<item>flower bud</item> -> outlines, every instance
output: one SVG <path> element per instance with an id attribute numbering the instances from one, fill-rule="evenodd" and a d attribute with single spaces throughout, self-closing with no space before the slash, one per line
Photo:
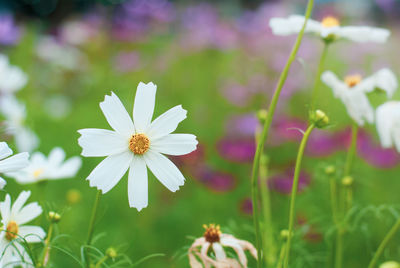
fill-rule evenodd
<path id="1" fill-rule="evenodd" d="M 54 223 L 56 223 L 60 221 L 61 217 L 61 215 L 53 211 L 50 211 L 48 214 L 49 220 Z"/>
<path id="2" fill-rule="evenodd" d="M 329 119 L 325 112 L 324 112 L 320 110 L 316 110 L 312 115 L 311 120 L 312 124 L 313 122 L 317 128 L 322 128 L 326 127 L 329 123 Z"/>
<path id="3" fill-rule="evenodd" d="M 281 229 L 280 235 L 282 239 L 286 240 L 289 236 L 289 231 L 287 229 L 283 229 L 282 231 Z"/>
<path id="4" fill-rule="evenodd" d="M 106 254 L 109 258 L 114 259 L 117 257 L 117 251 L 113 248 L 111 247 L 106 250 Z"/>
<path id="5" fill-rule="evenodd" d="M 336 170 L 335 166 L 331 165 L 327 166 L 326 165 L 324 172 L 325 170 L 325 174 L 329 175 L 333 175 L 336 171 Z"/>
<path id="6" fill-rule="evenodd" d="M 81 198 L 81 192 L 79 190 L 75 189 L 69 189 L 66 195 L 67 202 L 71 205 L 75 204 L 80 202 Z"/>
<path id="7" fill-rule="evenodd" d="M 267 117 L 268 111 L 265 109 L 260 109 L 257 113 L 257 117 L 260 123 L 263 124 L 264 124 L 265 121 Z"/>
<path id="8" fill-rule="evenodd" d="M 345 176 L 342 180 L 342 185 L 345 186 L 351 186 L 353 183 L 353 178 L 350 176 Z"/>
<path id="9" fill-rule="evenodd" d="M 388 261 L 383 263 L 378 267 L 381 268 L 400 268 L 400 263 L 399 263 L 395 261 Z"/>

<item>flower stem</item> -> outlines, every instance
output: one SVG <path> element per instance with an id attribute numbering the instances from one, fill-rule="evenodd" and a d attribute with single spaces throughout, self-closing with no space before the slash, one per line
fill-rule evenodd
<path id="1" fill-rule="evenodd" d="M 296 41 L 286 64 L 281 74 L 276 88 L 272 99 L 271 100 L 268 111 L 259 142 L 258 143 L 253 162 L 252 173 L 252 191 L 253 213 L 253 218 L 255 230 L 256 240 L 256 245 L 258 254 L 258 258 L 257 267 L 260 268 L 262 267 L 262 243 L 261 238 L 259 217 L 258 192 L 258 181 L 260 158 L 261 154 L 263 151 L 265 142 L 267 138 L 277 104 L 282 88 L 286 80 L 291 64 L 295 60 L 297 52 L 300 46 L 303 36 L 306 24 L 311 14 L 313 6 L 314 0 L 309 0 L 307 5 L 304 23 L 297 37 Z"/>
<path id="2" fill-rule="evenodd" d="M 330 43 L 325 41 L 324 44 L 322 52 L 318 66 L 313 88 L 311 97 L 311 101 L 310 110 L 311 112 L 315 111 L 315 108 L 316 102 L 318 98 L 320 85 L 321 85 L 321 78 L 322 72 L 324 68 L 324 64 L 328 50 L 329 44 Z"/>
<path id="3" fill-rule="evenodd" d="M 334 222 L 336 226 L 338 223 L 338 212 L 337 191 L 337 185 L 336 180 L 333 175 L 329 178 L 330 184 L 330 193 L 331 205 L 333 222 Z"/>
<path id="4" fill-rule="evenodd" d="M 284 259 L 285 258 L 285 254 L 286 250 L 285 251 L 286 243 L 284 242 L 283 241 L 280 252 L 279 257 L 276 268 L 282 268 Z"/>
<path id="5" fill-rule="evenodd" d="M 95 222 L 96 220 L 97 212 L 100 201 L 101 194 L 101 190 L 98 190 L 96 196 L 93 207 L 92 212 L 92 213 L 89 225 L 88 234 L 86 245 L 91 245 Z M 89 268 L 90 264 L 90 258 L 88 253 L 86 255 L 86 259 L 87 265 Z"/>
<path id="6" fill-rule="evenodd" d="M 50 243 L 53 232 L 54 227 L 54 223 L 52 222 L 51 222 L 49 227 L 47 237 L 45 241 L 45 245 L 43 251 L 41 262 L 39 262 L 39 267 L 46 267 L 49 261 L 50 257 Z"/>
<path id="7" fill-rule="evenodd" d="M 96 263 L 95 268 L 100 268 L 103 263 L 108 259 L 108 256 L 106 255 L 103 257 Z"/>
<path id="8" fill-rule="evenodd" d="M 298 186 L 299 177 L 301 169 L 302 158 L 303 158 L 305 148 L 310 135 L 315 126 L 314 123 L 310 124 L 305 133 L 300 144 L 299 150 L 297 156 L 294 174 L 292 190 L 291 197 L 290 205 L 289 216 L 288 235 L 286 245 L 286 251 L 284 264 L 283 268 L 287 268 L 289 264 L 289 257 L 290 253 L 291 241 L 293 233 L 294 220 L 295 216 L 295 205 Z"/>
<path id="9" fill-rule="evenodd" d="M 368 264 L 368 268 L 372 268 L 375 267 L 376 264 L 383 251 L 387 245 L 396 233 L 400 228 L 400 220 L 399 218 L 387 234 L 379 246 L 372 259 L 369 265 Z"/>
<path id="10" fill-rule="evenodd" d="M 352 128 L 352 135 L 350 148 L 349 148 L 346 160 L 344 172 L 344 176 L 346 176 L 350 175 L 351 170 L 354 159 L 356 154 L 357 148 L 358 127 L 359 126 L 355 123 L 353 123 Z"/>

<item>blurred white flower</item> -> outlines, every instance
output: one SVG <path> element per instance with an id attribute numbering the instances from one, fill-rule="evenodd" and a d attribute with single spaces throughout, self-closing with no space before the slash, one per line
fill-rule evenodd
<path id="1" fill-rule="evenodd" d="M 54 38 L 50 36 L 45 36 L 40 39 L 37 45 L 36 52 L 39 58 L 43 60 L 70 71 L 75 70 L 80 70 L 86 67 L 86 57 L 81 51 L 74 47 L 69 45 L 65 44 L 59 42 Z"/>
<path id="2" fill-rule="evenodd" d="M 340 22 L 337 18 L 330 16 L 326 16 L 321 22 L 310 19 L 308 21 L 305 30 L 306 33 L 312 33 L 317 35 L 324 39 L 334 40 L 339 39 L 347 39 L 356 42 L 370 42 L 385 43 L 390 35 L 390 31 L 386 29 L 364 26 L 340 26 Z M 272 30 L 275 35 L 282 35 L 284 36 L 299 33 L 305 21 L 305 17 L 300 15 L 292 15 L 287 18 L 272 18 L 269 24 Z"/>
<path id="3" fill-rule="evenodd" d="M 11 199 L 9 194 L 6 195 L 5 201 L 0 203 L 2 230 L 0 234 L 0 252 L 2 252 L 2 257 L 0 260 L 1 267 L 34 267 L 31 259 L 25 249 L 24 245 L 25 241 L 28 243 L 35 243 L 42 242 L 46 235 L 45 231 L 40 226 L 24 225 L 27 223 L 38 217 L 42 213 L 42 209 L 37 202 L 30 203 L 25 206 L 24 205 L 31 194 L 30 191 L 22 191 L 12 206 L 11 205 Z"/>
<path id="4" fill-rule="evenodd" d="M 400 151 L 400 101 L 389 101 L 379 106 L 376 110 L 376 126 L 377 130 L 381 143 L 384 148 L 389 148 L 394 145 L 399 153 Z"/>
<path id="5" fill-rule="evenodd" d="M 387 69 L 382 69 L 369 77 L 364 79 L 359 75 L 351 75 L 346 77 L 344 81 L 339 80 L 335 74 L 330 71 L 326 71 L 322 74 L 321 79 L 325 84 L 331 88 L 335 97 L 341 99 L 345 106 L 349 115 L 358 125 L 363 126 L 366 120 L 369 123 L 373 123 L 374 119 L 374 111 L 368 99 L 367 94 L 375 89 L 385 91 L 388 97 L 391 98 L 398 87 L 397 79 L 391 70 Z"/>
<path id="6" fill-rule="evenodd" d="M 72 105 L 71 100 L 67 97 L 63 95 L 56 95 L 50 97 L 45 100 L 43 107 L 46 112 L 47 115 L 52 118 L 57 120 L 62 119 L 69 115 L 70 111 L 71 113 Z"/>
<path id="7" fill-rule="evenodd" d="M 378 267 L 381 268 L 400 268 L 400 264 L 398 262 L 394 261 L 388 261 L 383 263 Z"/>
<path id="8" fill-rule="evenodd" d="M 10 65 L 8 57 L 6 55 L 0 54 L 0 93 L 5 94 L 11 94 L 19 90 L 27 84 L 28 77 L 20 68 L 16 66 Z"/>
<path id="9" fill-rule="evenodd" d="M 61 32 L 61 37 L 62 39 L 70 44 L 75 45 L 79 45 L 83 44 L 87 42 L 93 37 L 97 34 L 98 30 L 89 23 L 84 21 L 85 20 L 71 20 L 66 22 L 62 25 Z"/>
<path id="10" fill-rule="evenodd" d="M 110 125 L 115 131 L 100 129 L 82 129 L 78 131 L 82 136 L 77 140 L 82 149 L 82 155 L 88 157 L 100 157 L 107 156 L 91 173 L 87 178 L 90 182 L 90 186 L 94 186 L 106 193 L 116 185 L 129 168 L 128 189 L 129 205 L 140 210 L 148 205 L 148 183 L 147 166 L 161 183 L 171 191 L 175 193 L 184 183 L 185 178 L 176 166 L 162 154 L 173 155 L 182 155 L 190 153 L 196 149 L 197 141 L 195 136 L 190 134 L 171 134 L 177 127 L 180 122 L 186 118 L 187 111 L 183 109 L 181 105 L 175 106 L 151 122 L 155 104 L 156 86 L 152 83 L 145 84 L 141 82 L 138 86 L 134 103 L 133 114 L 133 122 L 120 100 L 112 91 L 111 96 L 106 95 L 104 101 L 100 103 L 100 107 Z"/>
<path id="11" fill-rule="evenodd" d="M 25 152 L 21 153 L 11 156 L 13 152 L 8 146 L 6 142 L 0 142 L 0 173 L 5 173 L 10 172 L 17 171 L 28 166 L 29 162 L 28 157 L 29 159 L 29 154 Z M 6 182 L 1 176 L 0 178 L 0 189 L 3 189 L 6 184 Z"/>
<path id="12" fill-rule="evenodd" d="M 14 136 L 16 144 L 18 151 L 25 151 L 30 152 L 38 146 L 39 140 L 35 133 L 30 129 L 25 126 L 26 113 L 26 109 L 24 104 L 20 102 L 13 96 L 9 95 L 0 98 L 0 112 L 5 118 L 6 133 Z"/>
<path id="13" fill-rule="evenodd" d="M 6 175 L 15 178 L 18 183 L 23 184 L 34 183 L 45 180 L 54 180 L 74 177 L 79 170 L 81 166 L 81 158 L 77 156 L 69 158 L 68 160 L 64 161 L 66 156 L 64 150 L 58 147 L 52 149 L 47 158 L 40 152 L 36 152 L 32 154 L 31 159 L 29 165 L 25 168 L 15 172 L 10 172 Z"/>
<path id="14" fill-rule="evenodd" d="M 206 267 L 229 268 L 240 268 L 242 267 L 247 268 L 247 259 L 245 254 L 245 250 L 249 250 L 252 256 L 257 260 L 257 252 L 254 246 L 249 242 L 244 240 L 240 240 L 231 235 L 221 233 L 219 225 L 210 224 L 209 226 L 205 225 L 204 227 L 206 230 L 203 237 L 196 239 L 189 249 L 188 254 L 191 268 L 199 268 Z M 223 247 L 229 247 L 233 249 L 237 255 L 239 262 L 236 259 L 228 258 Z M 214 252 L 215 260 L 208 255 L 210 249 Z"/>

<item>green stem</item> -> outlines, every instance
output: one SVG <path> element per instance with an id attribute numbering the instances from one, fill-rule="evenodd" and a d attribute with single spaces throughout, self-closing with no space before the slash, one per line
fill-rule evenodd
<path id="1" fill-rule="evenodd" d="M 336 249 L 335 264 L 335 268 L 339 268 L 342 267 L 343 253 L 343 230 L 340 226 L 337 231 L 336 244 Z"/>
<path id="2" fill-rule="evenodd" d="M 102 195 L 101 190 L 98 190 L 96 196 L 93 207 L 92 212 L 92 213 L 89 225 L 88 234 L 86 245 L 91 245 L 94 229 L 97 213 L 98 208 L 100 201 L 101 193 Z M 86 262 L 88 268 L 90 265 L 90 257 L 88 253 L 86 255 Z"/>
<path id="3" fill-rule="evenodd" d="M 318 98 L 320 85 L 321 85 L 321 76 L 324 68 L 324 64 L 326 57 L 328 51 L 329 43 L 325 41 L 324 44 L 324 45 L 320 59 L 317 70 L 317 72 L 314 83 L 313 90 L 312 90 L 310 110 L 311 112 L 315 111 L 315 108 L 316 102 Z"/>
<path id="4" fill-rule="evenodd" d="M 285 251 L 286 253 L 285 247 L 286 245 L 284 241 L 282 244 L 282 246 L 280 252 L 279 257 L 276 268 L 282 268 L 284 259 L 285 257 Z"/>
<path id="5" fill-rule="evenodd" d="M 376 264 L 383 251 L 386 247 L 387 245 L 396 233 L 400 228 L 400 219 L 397 220 L 397 221 L 387 234 L 379 246 L 372 259 L 369 265 L 368 264 L 368 268 L 372 268 L 375 267 Z"/>
<path id="6" fill-rule="evenodd" d="M 333 220 L 336 226 L 338 223 L 338 212 L 337 189 L 337 184 L 335 179 L 334 176 L 331 176 L 329 180 L 330 180 L 330 194 L 331 204 L 332 214 Z"/>
<path id="7" fill-rule="evenodd" d="M 283 86 L 286 80 L 291 64 L 295 60 L 297 52 L 300 46 L 303 36 L 306 25 L 312 11 L 314 0 L 309 0 L 307 5 L 304 23 L 297 37 L 296 41 L 285 66 L 281 74 L 276 88 L 272 99 L 271 100 L 261 136 L 260 140 L 258 143 L 253 162 L 252 173 L 251 182 L 252 180 L 252 191 L 253 213 L 253 218 L 255 230 L 256 240 L 256 246 L 258 254 L 258 258 L 257 267 L 260 268 L 262 267 L 262 243 L 261 238 L 259 217 L 258 190 L 258 180 L 260 156 L 263 151 L 265 142 L 268 136 L 269 131 L 275 111 L 280 94 Z"/>
<path id="8" fill-rule="evenodd" d="M 264 248 L 268 250 L 264 253 L 264 257 L 268 268 L 274 264 L 275 264 L 277 251 L 274 236 L 274 229 L 272 221 L 271 205 L 270 194 L 268 183 L 268 158 L 266 155 L 262 155 L 260 162 L 260 173 L 259 171 L 260 179 L 261 187 L 260 187 L 262 206 L 263 210 L 264 222 L 265 230 L 263 238 L 264 244 Z"/>
<path id="9" fill-rule="evenodd" d="M 284 268 L 287 268 L 289 264 L 289 257 L 290 253 L 291 241 L 293 234 L 293 230 L 295 214 L 295 205 L 298 186 L 299 177 L 301 169 L 302 160 L 304 153 L 305 148 L 310 135 L 315 126 L 312 122 L 307 129 L 302 139 L 297 156 L 294 174 L 292 190 L 291 197 L 290 205 L 289 216 L 288 235 L 286 245 L 286 251 L 284 264 Z"/>
<path id="10" fill-rule="evenodd" d="M 45 244 L 42 255 L 41 262 L 39 262 L 39 267 L 46 267 L 49 261 L 50 255 L 50 243 L 54 227 L 54 222 L 50 223 L 50 224 L 46 240 L 45 239 Z"/>
<path id="11" fill-rule="evenodd" d="M 355 123 L 353 123 L 352 128 L 352 135 L 350 148 L 349 148 L 346 160 L 344 172 L 344 176 L 346 176 L 350 175 L 351 170 L 356 153 L 357 149 L 357 145 L 358 129 L 358 125 Z"/>
<path id="12" fill-rule="evenodd" d="M 108 256 L 106 255 L 98 261 L 95 266 L 95 268 L 100 268 L 103 263 L 108 259 Z"/>

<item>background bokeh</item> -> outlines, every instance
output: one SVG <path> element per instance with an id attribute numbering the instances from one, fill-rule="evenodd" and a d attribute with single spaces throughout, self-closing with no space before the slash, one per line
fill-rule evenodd
<path id="1" fill-rule="evenodd" d="M 153 258 L 139 267 L 188 267 L 186 252 L 194 238 L 202 235 L 204 223 L 219 223 L 223 231 L 253 242 L 254 237 L 251 213 L 250 188 L 251 163 L 254 152 L 254 134 L 257 127 L 256 111 L 267 106 L 295 38 L 274 36 L 268 26 L 270 17 L 303 14 L 306 1 L 168 1 L 164 0 L 40 1 L 2 1 L 0 20 L 0 36 L 1 52 L 9 56 L 11 64 L 19 66 L 29 77 L 28 85 L 16 94 L 27 105 L 27 123 L 41 139 L 37 150 L 47 154 L 54 146 L 60 146 L 71 156 L 80 154 L 77 130 L 83 128 L 109 128 L 98 105 L 111 90 L 119 96 L 127 109 L 131 112 L 136 86 L 140 81 L 153 82 L 158 86 L 155 115 L 181 103 L 188 112 L 188 118 L 179 125 L 178 132 L 196 134 L 200 143 L 198 150 L 187 156 L 173 158 L 187 177 L 185 186 L 175 193 L 168 192 L 151 174 L 149 182 L 149 206 L 140 212 L 128 207 L 126 177 L 111 191 L 102 197 L 96 235 L 101 234 L 94 245 L 102 251 L 112 245 L 135 261 L 153 253 L 166 253 L 165 257 Z M 293 250 L 294 267 L 317 267 L 333 258 L 328 253 L 333 241 L 328 182 L 323 170 L 327 164 L 342 166 L 350 139 L 350 121 L 341 102 L 333 97 L 330 89 L 324 86 L 318 102 L 332 120 L 331 128 L 312 133 L 301 178 L 298 202 L 297 227 L 300 239 L 296 239 Z M 345 256 L 347 267 L 366 267 L 374 250 L 396 216 L 399 197 L 400 157 L 393 149 L 381 149 L 374 127 L 368 126 L 360 131 L 357 160 L 354 167 L 355 189 L 354 198 L 356 215 L 352 221 L 353 230 L 346 236 Z M 287 80 L 274 122 L 267 152 L 270 158 L 270 186 L 272 190 L 272 207 L 277 237 L 281 229 L 286 228 L 290 188 L 297 148 L 307 121 L 307 113 L 310 93 L 322 44 L 317 38 L 306 36 Z M 397 75 L 400 66 L 399 53 L 400 35 L 399 28 L 400 0 L 350 1 L 316 1 L 313 18 L 320 19 L 326 15 L 336 15 L 344 25 L 371 25 L 388 28 L 393 32 L 389 42 L 383 45 L 357 44 L 343 41 L 330 48 L 326 67 L 341 76 L 353 73 L 368 75 L 383 67 L 390 67 Z M 78 256 L 80 245 L 85 241 L 90 213 L 96 192 L 84 179 L 101 159 L 85 158 L 77 178 L 22 187 L 9 178 L 6 190 L 15 198 L 22 189 L 32 189 L 32 199 L 39 200 L 44 207 L 64 212 L 58 231 L 69 236 L 59 238 L 58 243 Z M 55 267 L 76 267 L 73 258 L 54 250 Z M 384 254 L 387 259 L 400 259 L 399 236 Z M 376 106 L 385 100 L 385 96 L 375 93 L 371 100 Z M 4 135 L 4 139 L 14 148 L 12 138 Z M 46 226 L 46 220 L 42 216 L 41 223 Z M 81 197 L 73 200 L 74 194 Z"/>

